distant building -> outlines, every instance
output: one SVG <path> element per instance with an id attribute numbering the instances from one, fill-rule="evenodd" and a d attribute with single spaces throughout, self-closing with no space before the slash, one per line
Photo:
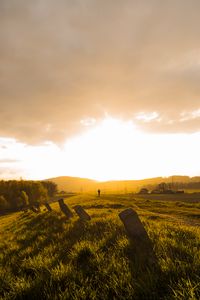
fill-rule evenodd
<path id="1" fill-rule="evenodd" d="M 167 189 L 163 191 L 164 190 L 155 189 L 151 191 L 151 194 L 178 194 L 176 193 L 181 194 L 185 192 L 183 191 L 176 191 L 169 189 Z"/>
<path id="2" fill-rule="evenodd" d="M 139 194 L 148 194 L 149 192 L 149 190 L 145 188 L 142 188 L 139 192 Z"/>
<path id="3" fill-rule="evenodd" d="M 163 183 L 158 184 L 157 188 L 151 191 L 152 194 L 174 194 L 177 192 L 173 190 L 169 187 L 171 187 L 170 185 L 165 183 L 166 182 L 161 182 Z"/>

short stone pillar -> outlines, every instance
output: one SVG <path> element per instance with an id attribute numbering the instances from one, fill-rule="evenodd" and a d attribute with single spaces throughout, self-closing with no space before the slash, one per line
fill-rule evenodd
<path id="1" fill-rule="evenodd" d="M 88 213 L 84 210 L 82 206 L 78 205 L 73 207 L 75 211 L 81 220 L 88 221 L 86 220 L 91 220 L 91 218 Z"/>
<path id="2" fill-rule="evenodd" d="M 44 204 L 48 211 L 49 212 L 53 211 L 52 210 L 52 209 L 49 203 L 46 203 Z"/>
<path id="3" fill-rule="evenodd" d="M 123 223 L 128 235 L 130 238 L 132 243 L 133 249 L 135 256 L 135 261 L 139 268 L 143 268 L 155 266 L 157 265 L 157 260 L 153 250 L 152 244 L 144 227 L 136 212 L 131 208 L 129 208 L 119 213 L 120 218 Z"/>
<path id="4" fill-rule="evenodd" d="M 124 225 L 127 232 L 130 237 L 134 239 L 136 238 L 139 239 L 147 239 L 148 237 L 147 233 L 144 227 L 137 214 L 132 208 L 129 208 L 119 213 L 119 216 Z"/>
<path id="5" fill-rule="evenodd" d="M 65 214 L 67 218 L 69 218 L 73 217 L 73 214 L 69 208 L 64 202 L 64 199 L 59 199 L 58 201 L 61 211 Z"/>

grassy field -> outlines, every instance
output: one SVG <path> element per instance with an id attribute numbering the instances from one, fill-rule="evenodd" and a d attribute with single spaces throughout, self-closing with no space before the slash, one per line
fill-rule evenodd
<path id="1" fill-rule="evenodd" d="M 60 212 L 57 202 L 52 204 L 53 212 L 49 213 L 43 209 L 41 213 L 36 214 L 32 212 L 22 213 L 14 213 L 0 218 L 0 299 L 141 299 L 186 299 L 200 299 L 200 198 L 198 194 L 192 196 L 182 195 L 103 195 L 99 198 L 89 194 L 68 198 L 64 201 L 72 208 L 74 204 L 81 204 L 93 219 L 87 222 L 81 222 L 75 214 L 73 218 L 69 220 Z M 119 212 L 131 206 L 137 212 L 145 227 L 151 240 L 157 260 L 157 266 L 152 268 L 147 265 L 138 263 L 138 254 L 135 250 L 136 246 L 127 236 L 123 225 L 118 216 Z"/>

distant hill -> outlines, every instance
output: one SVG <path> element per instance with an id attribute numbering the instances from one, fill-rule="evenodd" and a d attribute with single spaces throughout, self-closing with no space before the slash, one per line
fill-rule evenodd
<path id="1" fill-rule="evenodd" d="M 95 192 L 99 188 L 104 192 L 118 192 L 116 193 L 123 192 L 137 192 L 142 187 L 148 187 L 156 185 L 162 182 L 171 183 L 177 183 L 177 182 L 185 184 L 189 184 L 193 183 L 198 182 L 200 183 L 200 177 L 196 176 L 196 177 L 183 176 L 177 175 L 167 177 L 161 177 L 151 178 L 139 180 L 120 180 L 100 182 L 94 180 L 83 178 L 64 176 L 54 178 L 46 179 L 52 181 L 56 183 L 60 191 L 73 192 L 79 192 L 77 193 L 86 192 Z"/>
<path id="2" fill-rule="evenodd" d="M 57 184 L 58 188 L 60 191 L 73 192 L 82 192 L 94 190 L 94 189 L 96 185 L 96 181 L 90 179 L 75 177 L 65 176 L 62 176 L 54 178 L 46 179 L 52 181 Z"/>
<path id="3" fill-rule="evenodd" d="M 109 192 L 123 192 L 128 191 L 126 192 L 131 192 L 135 191 L 145 184 L 153 184 L 158 183 L 163 181 L 163 178 L 161 177 L 149 179 L 139 180 L 120 180 L 110 181 L 100 182 L 93 180 L 84 178 L 65 176 L 60 176 L 62 177 L 51 178 L 46 180 L 50 180 L 56 183 L 60 191 L 62 190 L 68 192 L 88 192 L 95 191 L 100 188 L 102 191 Z"/>

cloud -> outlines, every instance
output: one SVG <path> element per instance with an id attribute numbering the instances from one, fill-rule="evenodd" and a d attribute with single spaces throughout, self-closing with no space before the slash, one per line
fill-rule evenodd
<path id="1" fill-rule="evenodd" d="M 135 117 L 136 119 L 137 120 L 145 122 L 151 122 L 151 121 L 155 120 L 159 122 L 161 121 L 161 118 L 159 118 L 159 114 L 157 112 L 147 113 L 141 112 L 135 115 L 137 116 Z"/>
<path id="2" fill-rule="evenodd" d="M 106 113 L 113 116 L 135 121 L 140 128 L 155 132 L 195 132 L 200 130 L 199 118 L 188 118 L 184 122 L 180 122 L 180 115 L 183 111 L 190 112 L 200 110 L 200 88 L 199 84 L 200 76 L 200 23 L 199 16 L 200 2 L 196 0 L 171 0 L 167 1 L 151 0 L 100 1 L 62 0 L 57 1 L 49 0 L 10 0 L 1 0 L 0 5 L 0 128 L 0 136 L 12 137 L 27 143 L 36 143 L 47 141 L 62 142 L 68 137 L 85 129 L 85 122 L 80 120 L 95 120 L 94 124 L 104 118 Z M 160 123 L 153 119 L 146 123 L 142 118 L 135 120 L 135 116 L 141 113 L 149 117 L 154 111 L 160 116 Z"/>
<path id="3" fill-rule="evenodd" d="M 7 159 L 5 158 L 1 159 L 0 160 L 0 164 L 7 164 L 19 162 L 19 160 L 12 159 L 8 158 Z"/>
<path id="4" fill-rule="evenodd" d="M 22 170 L 19 168 L 7 167 L 9 166 L 4 167 L 0 166 L 0 180 L 11 179 L 19 179 L 20 177 L 19 173 L 20 174 L 23 174 L 23 170 Z"/>
<path id="5" fill-rule="evenodd" d="M 180 122 L 184 122 L 189 120 L 200 119 L 200 109 L 197 110 L 189 112 L 185 112 L 185 111 L 181 113 L 181 117 Z"/>

